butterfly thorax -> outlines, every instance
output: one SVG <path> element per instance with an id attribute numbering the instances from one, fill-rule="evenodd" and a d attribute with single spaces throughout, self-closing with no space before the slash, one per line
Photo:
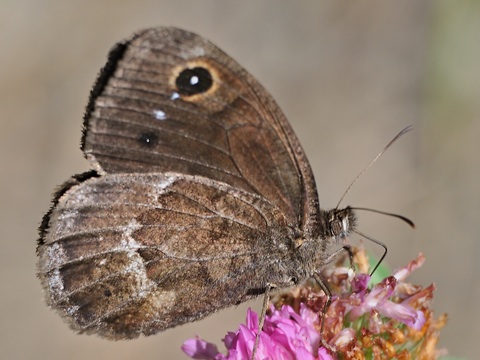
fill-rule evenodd
<path id="1" fill-rule="evenodd" d="M 333 243 L 337 243 L 347 237 L 349 233 L 355 229 L 356 225 L 356 220 L 354 212 L 349 206 L 343 209 L 320 210 L 319 216 L 318 235 L 312 239 L 305 235 L 296 237 L 295 244 L 294 258 L 298 263 L 297 267 L 290 266 L 289 269 L 295 269 L 295 276 L 299 282 L 303 281 L 311 276 L 325 265 L 326 260 L 330 254 L 329 248 Z"/>

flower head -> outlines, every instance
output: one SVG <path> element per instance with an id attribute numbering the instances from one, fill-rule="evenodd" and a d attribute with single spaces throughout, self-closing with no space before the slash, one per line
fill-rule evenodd
<path id="1" fill-rule="evenodd" d="M 327 269 L 322 274 L 334 294 L 329 309 L 324 313 L 326 297 L 313 282 L 276 296 L 267 313 L 256 353 L 256 359 L 329 359 L 391 359 L 435 359 L 444 352 L 436 349 L 440 329 L 446 323 L 446 315 L 434 320 L 430 304 L 435 287 L 433 284 L 425 288 L 407 283 L 404 280 L 426 260 L 421 253 L 416 259 L 373 286 L 368 287 L 370 276 L 364 273 L 349 276 L 348 268 L 342 265 Z M 250 359 L 258 330 L 258 315 L 249 308 L 245 325 L 241 324 L 237 331 L 228 333 L 223 340 L 227 350 L 226 354 L 220 353 L 216 346 L 197 337 L 186 341 L 181 348 L 193 359 L 213 359 L 217 360 Z M 363 249 L 356 250 L 355 263 L 360 269 L 366 256 Z M 321 334 L 322 322 L 325 328 Z"/>

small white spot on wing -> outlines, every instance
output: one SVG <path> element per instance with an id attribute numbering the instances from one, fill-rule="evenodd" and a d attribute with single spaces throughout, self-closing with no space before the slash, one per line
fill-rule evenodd
<path id="1" fill-rule="evenodd" d="M 161 120 L 166 120 L 167 118 L 167 117 L 165 112 L 161 110 L 154 110 L 153 112 L 156 119 Z"/>

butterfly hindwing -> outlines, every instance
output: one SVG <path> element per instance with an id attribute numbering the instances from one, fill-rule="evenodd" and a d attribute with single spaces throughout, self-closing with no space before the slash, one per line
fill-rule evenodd
<path id="1" fill-rule="evenodd" d="M 49 227 L 44 243 L 39 249 L 41 278 L 50 289 L 49 303 L 54 307 L 59 308 L 75 318 L 74 327 L 83 332 L 95 332 L 111 338 L 128 338 L 151 333 L 201 317 L 210 312 L 248 299 L 251 289 L 265 288 L 271 271 L 275 271 L 280 282 L 283 275 L 275 266 L 275 259 L 286 256 L 292 235 L 281 231 L 286 228 L 285 218 L 270 204 L 259 197 L 206 178 L 168 173 L 164 174 L 123 174 L 94 177 L 69 188 L 59 199 L 50 216 Z M 257 258 L 267 247 L 272 261 L 267 261 L 262 269 L 256 268 Z M 190 298 L 196 299 L 197 306 L 193 309 L 187 305 Z M 231 287 L 232 281 L 243 283 L 243 287 Z"/>

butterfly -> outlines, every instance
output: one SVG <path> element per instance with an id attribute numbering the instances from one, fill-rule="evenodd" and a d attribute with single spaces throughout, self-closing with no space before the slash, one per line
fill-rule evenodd
<path id="1" fill-rule="evenodd" d="M 330 261 L 329 245 L 347 235 L 355 226 L 355 216 L 352 208 L 320 210 L 313 172 L 298 139 L 278 105 L 258 81 L 219 48 L 196 34 L 172 27 L 161 27 L 141 31 L 114 46 L 92 90 L 84 118 L 82 149 L 93 170 L 72 177 L 56 191 L 52 204 L 39 229 L 38 253 L 38 274 L 45 290 L 48 305 L 58 311 L 77 332 L 95 334 L 112 339 L 126 339 L 153 334 L 171 327 L 200 319 L 214 312 L 263 294 L 268 297 L 273 288 L 279 289 L 299 284 L 314 275 Z"/>

